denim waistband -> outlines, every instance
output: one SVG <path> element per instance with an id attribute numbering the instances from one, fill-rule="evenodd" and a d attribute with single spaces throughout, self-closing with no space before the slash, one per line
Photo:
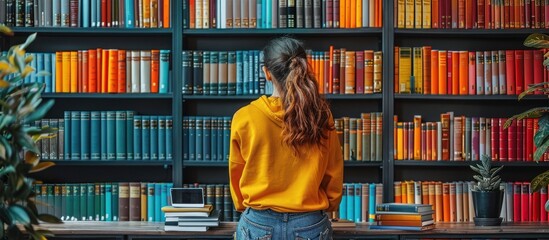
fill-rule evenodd
<path id="1" fill-rule="evenodd" d="M 263 210 L 259 210 L 253 209 L 248 207 L 245 211 L 244 213 L 247 214 L 251 214 L 263 217 L 278 219 L 291 219 L 300 218 L 312 215 L 318 214 L 318 216 L 324 216 L 324 211 L 320 210 L 307 212 L 287 213 L 277 212 L 273 210 L 269 209 Z"/>

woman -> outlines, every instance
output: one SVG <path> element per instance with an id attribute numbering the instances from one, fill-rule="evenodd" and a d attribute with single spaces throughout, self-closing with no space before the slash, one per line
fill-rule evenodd
<path id="1" fill-rule="evenodd" d="M 317 83 L 308 64 L 305 50 L 300 41 L 286 37 L 271 40 L 264 50 L 265 67 L 263 69 L 267 80 L 272 82 L 274 87 L 273 94 L 269 97 L 263 96 L 237 111 L 232 119 L 229 165 L 231 194 L 237 211 L 243 211 L 236 232 L 237 239 L 331 239 L 332 230 L 330 222 L 325 211 L 333 211 L 337 209 L 342 197 L 343 162 L 341 149 L 329 107 L 324 99 L 319 95 Z"/>

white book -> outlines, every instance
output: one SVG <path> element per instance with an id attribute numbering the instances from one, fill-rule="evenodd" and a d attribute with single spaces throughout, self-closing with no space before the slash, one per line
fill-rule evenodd
<path id="1" fill-rule="evenodd" d="M 473 222 L 474 220 L 475 213 L 474 210 L 474 206 L 472 194 L 473 187 L 475 184 L 474 182 L 470 181 L 471 182 L 467 182 L 468 186 L 468 199 L 470 204 L 469 205 L 469 222 Z"/>
<path id="2" fill-rule="evenodd" d="M 437 159 L 435 160 L 441 160 L 442 158 L 442 124 L 439 120 L 439 122 L 436 122 L 437 132 Z"/>
<path id="3" fill-rule="evenodd" d="M 362 0 L 362 26 L 365 27 L 369 27 L 369 0 Z"/>
<path id="4" fill-rule="evenodd" d="M 505 203 L 507 210 L 507 215 L 506 219 L 510 222 L 512 222 L 514 217 L 513 208 L 514 204 L 513 195 L 513 183 L 511 182 L 507 183 L 506 184 L 505 192 L 506 198 L 506 203 Z"/>
<path id="5" fill-rule="evenodd" d="M 227 19 L 226 21 L 227 15 L 226 9 L 227 5 L 227 0 L 217 0 L 221 3 L 220 4 L 218 4 L 217 12 L 218 10 L 218 28 L 224 29 L 227 28 Z"/>
<path id="6" fill-rule="evenodd" d="M 140 53 L 141 57 L 140 66 L 140 78 L 141 76 L 140 83 L 140 92 L 143 93 L 149 93 L 150 91 L 150 82 L 151 78 L 150 74 L 151 66 L 150 67 L 151 59 L 151 52 L 147 50 L 142 50 Z"/>
<path id="7" fill-rule="evenodd" d="M 506 222 L 508 221 L 507 216 L 507 206 L 506 202 L 507 194 L 505 194 L 506 188 L 506 183 L 500 183 L 500 190 L 504 192 L 503 196 L 501 212 L 500 211 L 500 216 L 503 220 L 501 221 Z"/>
<path id="8" fill-rule="evenodd" d="M 422 187 L 422 182 L 418 181 L 414 181 L 413 183 L 414 191 L 414 200 L 415 204 L 421 204 L 422 202 L 422 191 L 421 193 Z"/>
<path id="9" fill-rule="evenodd" d="M 202 10 L 204 5 L 203 2 L 205 0 L 195 0 L 195 27 L 196 29 L 200 29 L 203 28 L 203 10 Z"/>
<path id="10" fill-rule="evenodd" d="M 203 0 L 202 11 L 202 19 L 203 17 L 202 23 L 202 27 L 208 29 L 206 28 L 210 28 L 209 13 L 210 6 L 209 5 L 210 0 Z"/>
<path id="11" fill-rule="evenodd" d="M 463 205 L 463 187 L 462 182 L 456 182 L 456 221 L 459 222 L 463 222 L 463 214 L 464 210 Z"/>
<path id="12" fill-rule="evenodd" d="M 450 161 L 454 161 L 454 133 L 455 135 L 454 126 L 454 113 L 452 112 L 448 112 L 448 113 L 450 117 L 450 121 L 449 132 L 450 130 L 449 141 L 450 144 L 449 149 L 449 159 Z"/>
<path id="13" fill-rule="evenodd" d="M 181 231 L 198 232 L 205 232 L 209 229 L 208 228 L 207 226 L 199 226 L 189 227 L 171 226 L 164 226 L 164 230 L 167 231 Z"/>
<path id="14" fill-rule="evenodd" d="M 131 51 L 131 82 L 131 92 L 134 93 L 139 93 L 140 91 L 140 51 Z"/>

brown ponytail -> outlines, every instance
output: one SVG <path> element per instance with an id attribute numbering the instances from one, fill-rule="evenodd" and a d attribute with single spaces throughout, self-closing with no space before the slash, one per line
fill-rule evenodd
<path id="1" fill-rule="evenodd" d="M 334 127 L 330 120 L 331 114 L 328 104 L 325 100 L 319 93 L 318 85 L 316 80 L 307 61 L 305 50 L 300 41 L 287 37 L 282 37 L 271 41 L 264 49 L 265 67 L 272 73 L 274 86 L 279 90 L 285 112 L 284 115 L 283 140 L 296 154 L 300 146 L 312 144 L 320 144 L 322 139 L 327 137 L 327 130 L 332 130 Z"/>

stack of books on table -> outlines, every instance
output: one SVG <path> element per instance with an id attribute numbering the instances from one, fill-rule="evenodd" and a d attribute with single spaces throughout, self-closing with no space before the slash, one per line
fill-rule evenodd
<path id="1" fill-rule="evenodd" d="M 379 229 L 402 230 L 420 231 L 434 229 L 434 221 L 433 217 L 434 211 L 431 204 L 414 204 L 392 203 L 384 203 L 376 205 L 375 224 L 369 227 L 372 229 Z"/>
<path id="2" fill-rule="evenodd" d="M 213 208 L 212 205 L 204 205 L 204 207 L 200 207 L 196 208 L 192 207 L 180 207 L 166 206 L 161 208 L 164 213 L 166 218 L 164 231 L 186 231 L 203 232 L 207 231 L 209 227 L 219 226 L 219 210 L 212 211 Z"/>

